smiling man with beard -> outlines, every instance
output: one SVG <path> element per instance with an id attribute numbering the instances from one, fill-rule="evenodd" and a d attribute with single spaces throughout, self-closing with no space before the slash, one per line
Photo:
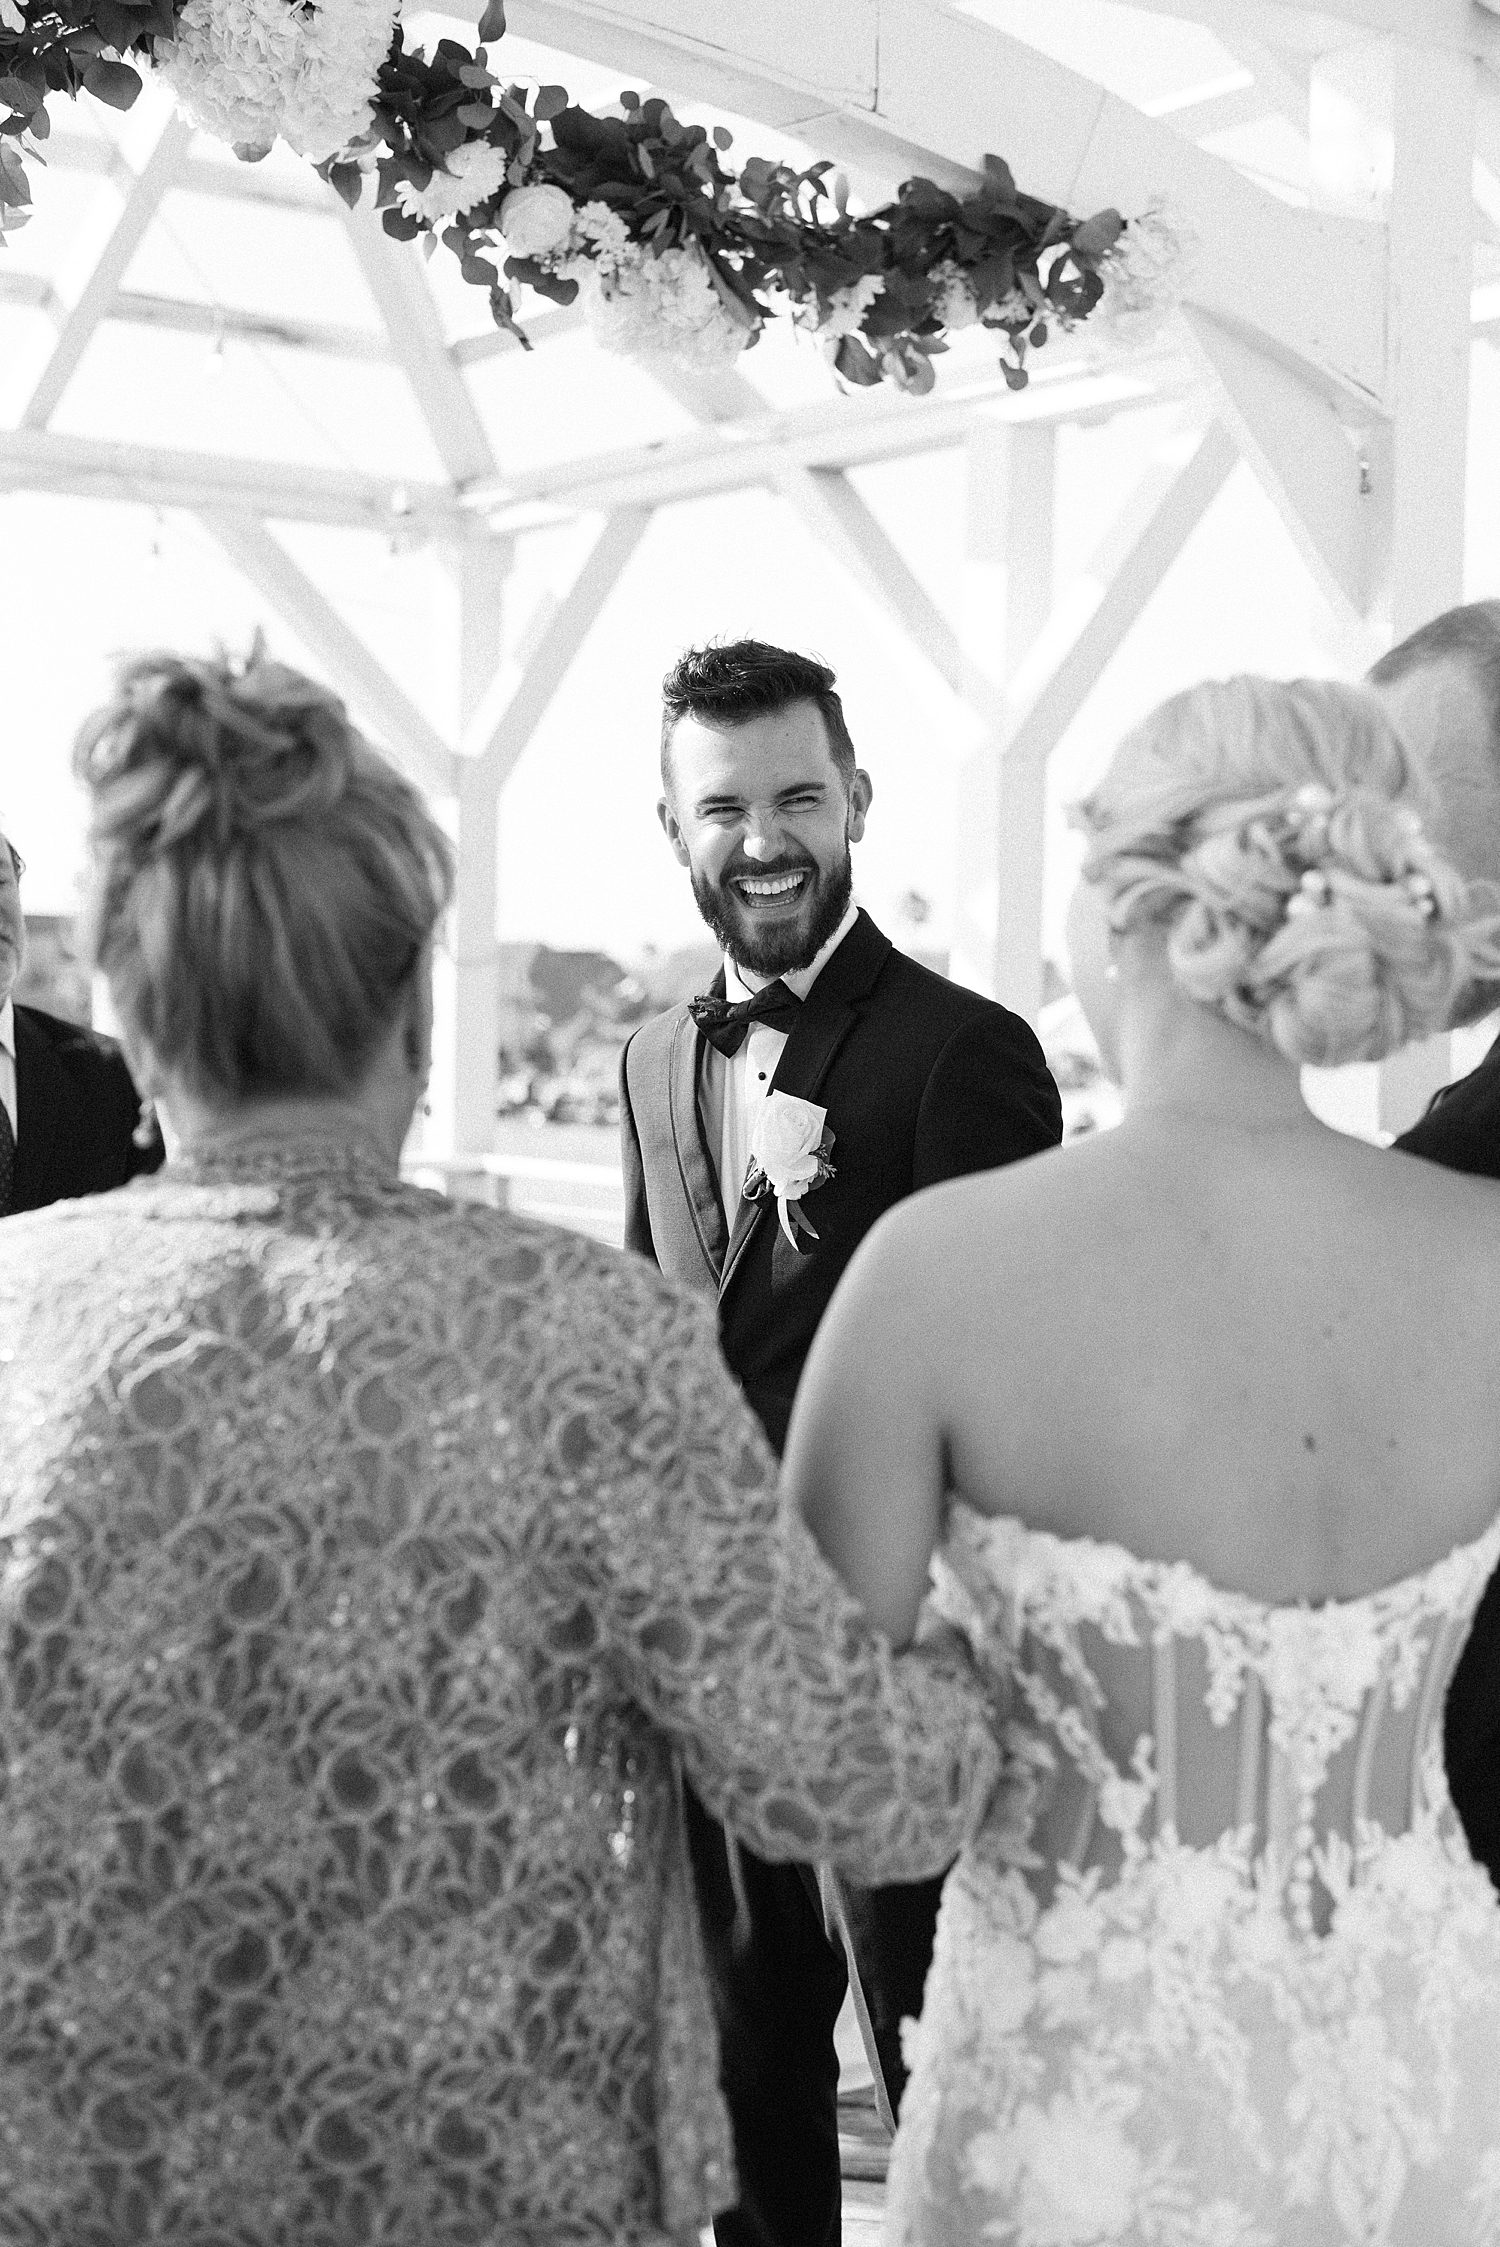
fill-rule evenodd
<path id="1" fill-rule="evenodd" d="M 779 1454 L 804 1361 L 836 1283 L 867 1232 L 894 1203 L 927 1186 L 1038 1153 L 1061 1140 L 1061 1101 L 1035 1036 L 1020 1017 L 901 955 L 853 900 L 851 846 L 862 839 L 873 787 L 857 762 L 832 671 L 812 658 L 748 640 L 686 652 L 664 682 L 661 825 L 725 958 L 709 992 L 641 1026 L 621 1057 L 626 1244 L 717 1301 L 723 1352 Z M 719 2247 L 838 2247 L 840 2208 L 834 2028 L 848 1978 L 844 1955 L 829 1937 L 811 1868 L 767 1865 L 737 1846 L 689 1797 L 688 1816 L 740 2174 L 741 2206 L 715 2225 Z M 853 1897 L 849 1916 L 886 2090 L 894 2108 L 903 2082 L 898 2022 L 919 2010 L 940 1882 Z"/>

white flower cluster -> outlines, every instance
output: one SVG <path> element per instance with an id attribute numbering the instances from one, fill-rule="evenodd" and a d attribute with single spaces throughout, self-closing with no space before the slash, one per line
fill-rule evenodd
<path id="1" fill-rule="evenodd" d="M 820 311 L 812 306 L 810 322 L 819 338 L 827 344 L 835 344 L 846 335 L 859 333 L 865 313 L 884 291 L 884 278 L 878 274 L 865 274 L 855 282 L 834 292 Z"/>
<path id="2" fill-rule="evenodd" d="M 1167 217 L 1160 205 L 1153 204 L 1128 224 L 1100 267 L 1106 290 L 1089 323 L 1107 340 L 1124 347 L 1137 347 L 1151 342 L 1181 301 L 1183 271 L 1195 242 L 1190 228 Z"/>
<path id="3" fill-rule="evenodd" d="M 947 259 L 933 267 L 931 276 L 939 291 L 934 307 L 945 331 L 956 332 L 975 325 L 980 316 L 977 298 L 967 277 L 955 260 Z"/>
<path id="4" fill-rule="evenodd" d="M 289 5 L 287 0 L 186 0 L 175 42 L 158 44 L 154 62 L 183 110 L 198 126 L 238 148 L 265 151 L 279 134 L 298 153 L 316 164 L 340 153 L 366 129 L 372 120 L 371 91 L 388 49 L 398 0 L 317 0 L 317 6 Z"/>
<path id="5" fill-rule="evenodd" d="M 717 289 L 704 256 L 694 248 L 673 248 L 656 254 L 632 240 L 622 219 L 605 204 L 584 204 L 551 260 L 562 274 L 579 282 L 585 318 L 596 340 L 606 349 L 631 357 L 667 356 L 709 373 L 731 366 L 754 332 L 734 316 Z M 502 229 L 511 203 L 509 197 L 501 215 Z M 525 214 L 545 224 L 542 212 Z"/>
<path id="6" fill-rule="evenodd" d="M 435 170 L 427 187 L 418 191 L 409 180 L 397 180 L 395 190 L 399 206 L 407 214 L 435 223 L 464 212 L 488 200 L 504 185 L 509 164 L 505 151 L 483 140 L 464 142 L 446 158 L 446 169 Z"/>

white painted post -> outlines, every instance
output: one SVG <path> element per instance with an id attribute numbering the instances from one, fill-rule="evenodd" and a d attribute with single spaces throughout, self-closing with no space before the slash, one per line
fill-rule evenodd
<path id="1" fill-rule="evenodd" d="M 423 1135 L 423 1153 L 481 1154 L 493 1149 L 498 1068 L 498 815 L 501 780 L 491 759 L 455 757 L 457 875 L 446 941 L 435 964 L 434 1056 L 429 1098 L 432 1112 Z M 468 726 L 501 661 L 503 593 L 512 558 L 509 541 L 459 549 L 456 564 L 458 592 L 458 732 Z"/>
<path id="2" fill-rule="evenodd" d="M 1469 54 L 1396 42 L 1394 60 L 1394 166 L 1390 218 L 1390 337 L 1393 416 L 1390 453 L 1391 537 L 1388 606 L 1393 641 L 1463 599 L 1471 331 L 1472 187 L 1478 65 Z M 1405 1050 L 1380 1071 L 1379 1125 L 1395 1134 L 1411 1125 L 1452 1072 L 1451 1040 L 1445 1036 Z"/>
<path id="3" fill-rule="evenodd" d="M 1052 604 L 1056 432 L 1051 423 L 1013 423 L 985 415 L 969 432 L 963 613 L 966 698 L 975 710 L 990 710 L 1045 626 Z M 1034 1023 L 1043 997 L 1042 909 L 1045 856 L 1046 764 L 1008 759 L 1001 728 L 992 725 L 960 769 L 956 806 L 956 875 L 950 973 L 957 982 L 999 998 Z"/>
<path id="4" fill-rule="evenodd" d="M 1367 462 L 1385 537 L 1373 607 L 1381 641 L 1398 640 L 1439 612 L 1462 601 L 1471 336 L 1472 200 L 1479 66 L 1468 53 L 1398 39 L 1357 42 L 1320 58 L 1313 69 L 1309 112 L 1314 200 L 1321 207 L 1388 220 L 1386 416 L 1372 416 Z M 1451 1041 L 1446 1035 L 1407 1049 L 1376 1069 L 1317 1073 L 1307 1082 L 1311 1103 L 1330 1120 L 1366 1135 L 1400 1133 L 1421 1114 L 1433 1092 L 1452 1076 Z"/>

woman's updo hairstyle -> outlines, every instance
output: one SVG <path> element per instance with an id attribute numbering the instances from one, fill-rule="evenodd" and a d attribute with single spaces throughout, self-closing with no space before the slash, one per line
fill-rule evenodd
<path id="1" fill-rule="evenodd" d="M 1421 795 L 1403 744 L 1377 701 L 1363 690 L 1331 682 L 1241 677 L 1202 684 L 1168 701 L 1122 743 L 1103 781 L 1074 813 L 1088 840 L 1083 875 L 1101 886 L 1116 934 L 1163 923 L 1172 978 L 1190 996 L 1267 1040 L 1295 1063 L 1322 1066 L 1375 1060 L 1445 1027 L 1470 987 L 1500 979 L 1500 924 L 1423 834 Z"/>
<path id="2" fill-rule="evenodd" d="M 85 721 L 74 750 L 74 770 L 90 794 L 92 863 L 86 922 L 90 953 L 107 980 L 123 1027 L 163 1069 L 209 1103 L 352 1092 L 376 1055 L 452 888 L 451 850 L 418 794 L 359 736 L 333 693 L 264 655 L 258 640 L 244 662 L 149 653 L 123 665 L 112 700 Z"/>

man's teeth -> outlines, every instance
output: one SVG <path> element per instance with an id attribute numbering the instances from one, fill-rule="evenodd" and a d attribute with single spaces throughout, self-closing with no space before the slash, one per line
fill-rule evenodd
<path id="1" fill-rule="evenodd" d="M 771 879 L 741 878 L 740 887 L 746 895 L 757 897 L 772 897 L 789 894 L 800 886 L 805 877 L 801 872 Z"/>

